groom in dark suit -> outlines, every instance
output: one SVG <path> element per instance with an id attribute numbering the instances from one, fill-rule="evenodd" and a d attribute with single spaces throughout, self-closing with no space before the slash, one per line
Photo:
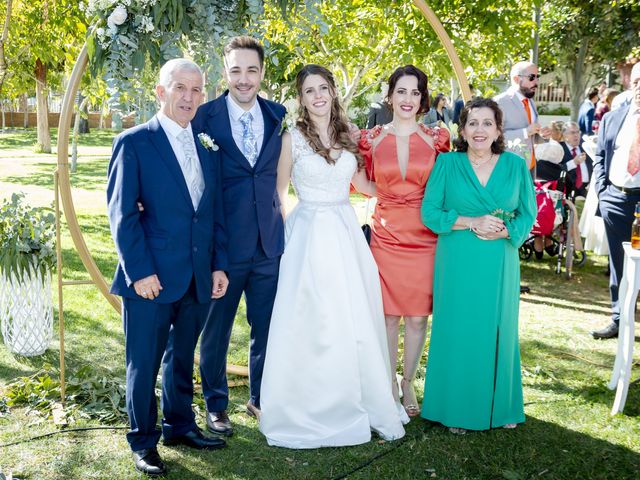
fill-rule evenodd
<path id="1" fill-rule="evenodd" d="M 155 386 L 162 359 L 162 432 L 165 445 L 181 444 L 200 449 L 214 449 L 226 446 L 222 439 L 205 437 L 197 426 L 191 406 L 193 393 L 192 382 L 194 351 L 201 330 L 211 311 L 212 299 L 222 298 L 227 289 L 225 240 L 221 182 L 220 159 L 214 143 L 204 136 L 195 137 L 190 122 L 203 99 L 203 77 L 199 67 L 189 60 L 173 59 L 162 67 L 156 91 L 161 110 L 148 122 L 124 132 L 114 140 L 112 157 L 109 165 L 107 193 L 109 221 L 119 260 L 111 292 L 122 297 L 126 353 L 126 402 L 130 423 L 127 439 L 132 450 L 136 469 L 152 476 L 163 475 L 167 469 L 155 448 L 162 433 L 156 427 L 157 413 Z"/>
<path id="2" fill-rule="evenodd" d="M 594 167 L 594 176 L 599 199 L 599 209 L 604 222 L 610 253 L 609 258 L 610 272 L 610 292 L 612 307 L 612 321 L 603 329 L 591 332 L 593 337 L 599 339 L 614 338 L 618 336 L 620 313 L 618 293 L 619 285 L 623 275 L 624 253 L 622 242 L 630 241 L 632 224 L 636 202 L 640 202 L 640 63 L 636 63 L 631 71 L 630 82 L 633 94 L 631 102 L 615 110 L 605 114 L 599 128 Z"/>
<path id="3" fill-rule="evenodd" d="M 223 300 L 216 303 L 213 314 L 204 327 L 201 340 L 201 372 L 203 391 L 207 409 L 207 426 L 211 432 L 229 436 L 234 432 L 227 413 L 228 401 L 228 388 L 226 376 L 226 359 L 233 322 L 243 292 L 246 303 L 246 316 L 251 329 L 249 368 L 250 382 L 250 399 L 247 405 L 247 413 L 257 417 L 260 413 L 260 388 L 270 321 L 277 286 L 280 257 L 284 248 L 284 228 L 279 199 L 276 190 L 276 174 L 281 145 L 281 124 L 286 111 L 282 105 L 260 98 L 258 94 L 264 74 L 264 49 L 253 37 L 233 37 L 224 48 L 224 75 L 229 90 L 216 99 L 201 106 L 194 120 L 194 129 L 208 133 L 220 146 L 223 181 L 225 222 L 228 239 L 228 264 L 229 289 Z"/>

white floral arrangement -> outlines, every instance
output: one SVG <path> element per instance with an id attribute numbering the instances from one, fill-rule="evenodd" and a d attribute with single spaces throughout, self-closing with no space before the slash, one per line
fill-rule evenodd
<path id="1" fill-rule="evenodd" d="M 220 51 L 224 41 L 231 36 L 244 33 L 244 23 L 253 23 L 263 11 L 263 2 L 259 0 L 191 0 L 187 2 L 180 0 L 86 0 L 79 3 L 93 27 L 89 30 L 87 42 L 91 72 L 93 76 L 103 76 L 107 84 L 110 107 L 115 110 L 121 109 L 128 94 L 132 95 L 145 86 L 140 84 L 141 73 L 148 63 L 155 69 L 171 58 L 182 57 L 185 52 L 204 68 L 212 78 L 217 78 L 222 67 L 219 55 L 211 55 L 211 51 Z"/>
<path id="2" fill-rule="evenodd" d="M 198 138 L 201 144 L 205 149 L 213 151 L 218 151 L 219 149 L 218 145 L 215 142 L 209 135 L 203 132 L 198 134 Z"/>
<path id="3" fill-rule="evenodd" d="M 56 266 L 55 237 L 55 217 L 50 209 L 33 208 L 26 204 L 24 193 L 14 193 L 10 199 L 5 199 L 0 206 L 0 270 L 5 276 L 16 275 L 20 280 L 30 267 L 41 270 L 43 273 L 47 270 L 51 271 Z"/>

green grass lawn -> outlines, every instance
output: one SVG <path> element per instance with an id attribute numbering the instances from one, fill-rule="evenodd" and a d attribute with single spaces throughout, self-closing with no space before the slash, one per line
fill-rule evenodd
<path id="1" fill-rule="evenodd" d="M 571 282 L 554 273 L 552 259 L 522 263 L 523 282 L 531 286 L 532 293 L 521 298 L 520 327 L 526 422 L 515 430 L 499 430 L 455 436 L 441 426 L 415 419 L 408 425 L 406 438 L 392 443 L 377 440 L 357 447 L 296 451 L 268 447 L 255 421 L 243 413 L 249 390 L 243 385 L 231 389 L 231 417 L 237 429 L 225 451 L 206 452 L 160 446 L 160 452 L 170 467 L 168 479 L 332 479 L 402 479 L 636 479 L 640 478 L 640 389 L 637 382 L 631 386 L 623 415 L 609 416 L 615 393 L 607 388 L 616 351 L 616 341 L 593 341 L 587 332 L 608 322 L 609 310 L 605 257 L 590 256 L 585 266 L 577 269 Z M 134 471 L 123 430 L 101 430 L 65 433 L 10 446 L 2 445 L 63 429 L 35 410 L 27 408 L 7 408 L 2 398 L 9 382 L 57 364 L 59 352 L 57 332 L 49 350 L 40 358 L 15 357 L 0 342 L 0 471 L 24 479 L 125 479 L 146 478 Z M 93 379 L 124 379 L 124 344 L 120 317 L 93 286 L 65 286 L 64 293 L 67 376 L 72 377 L 89 365 Z M 112 133 L 95 131 L 81 139 L 79 169 L 72 179 L 75 203 L 86 241 L 105 277 L 111 277 L 116 261 L 105 214 L 104 184 Z M 34 131 L 0 134 L 0 199 L 22 189 L 34 205 L 48 205 L 53 201 L 52 174 L 57 161 L 53 155 L 35 155 L 31 148 L 35 138 Z M 229 361 L 246 366 L 248 331 L 242 308 L 235 323 Z M 88 278 L 65 229 L 62 242 L 65 280 L 79 280 Z M 102 425 L 96 418 L 82 418 L 78 412 L 66 429 Z M 202 398 L 199 393 L 194 401 L 199 423 L 204 424 Z M 426 352 L 417 383 L 422 393 Z M 632 377 L 638 378 L 637 362 Z M 54 287 L 54 302 L 57 306 L 57 291 Z M 115 426 L 125 426 L 121 419 Z"/>

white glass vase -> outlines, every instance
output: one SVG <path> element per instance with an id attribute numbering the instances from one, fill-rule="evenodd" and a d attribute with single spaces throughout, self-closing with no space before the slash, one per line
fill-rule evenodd
<path id="1" fill-rule="evenodd" d="M 51 290 L 51 272 L 47 268 L 43 274 L 39 269 L 32 266 L 20 278 L 13 273 L 7 275 L 6 271 L 0 270 L 0 326 L 5 345 L 15 354 L 26 356 L 34 356 L 43 354 L 48 347 L 53 335 L 53 312 Z"/>

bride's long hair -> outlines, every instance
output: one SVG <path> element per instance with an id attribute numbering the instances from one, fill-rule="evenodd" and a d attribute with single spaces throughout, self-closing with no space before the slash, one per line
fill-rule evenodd
<path id="1" fill-rule="evenodd" d="M 314 64 L 308 64 L 299 71 L 296 78 L 296 89 L 298 97 L 299 109 L 296 126 L 308 142 L 314 151 L 323 157 L 330 164 L 335 164 L 335 160 L 330 157 L 331 148 L 327 148 L 323 145 L 314 123 L 310 116 L 308 111 L 302 104 L 302 87 L 306 79 L 311 75 L 320 75 L 329 85 L 332 100 L 329 127 L 329 138 L 333 148 L 347 150 L 355 155 L 359 169 L 363 167 L 364 163 L 355 141 L 351 137 L 349 121 L 339 100 L 333 75 L 329 70 L 322 66 Z"/>

